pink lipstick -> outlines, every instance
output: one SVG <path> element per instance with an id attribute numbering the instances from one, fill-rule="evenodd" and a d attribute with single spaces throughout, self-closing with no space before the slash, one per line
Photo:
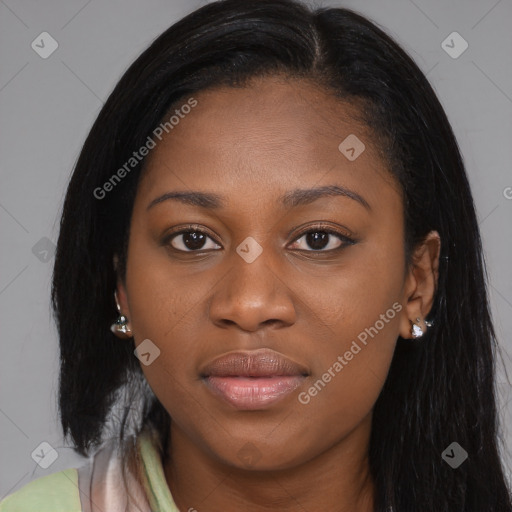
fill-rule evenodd
<path id="1" fill-rule="evenodd" d="M 256 351 L 244 352 L 239 351 L 223 355 L 215 359 L 201 370 L 201 375 L 208 389 L 238 409 L 249 410 L 263 409 L 286 397 L 302 384 L 304 380 L 309 373 L 306 367 L 297 363 L 270 349 L 261 349 Z"/>

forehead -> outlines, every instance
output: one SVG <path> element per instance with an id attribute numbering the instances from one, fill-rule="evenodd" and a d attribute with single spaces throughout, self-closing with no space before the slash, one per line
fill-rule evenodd
<path id="1" fill-rule="evenodd" d="M 375 136 L 359 119 L 361 113 L 356 105 L 341 101 L 331 93 L 308 81 L 281 77 L 267 77 L 253 80 L 246 86 L 238 88 L 222 87 L 201 91 L 192 95 L 198 104 L 187 114 L 181 113 L 179 121 L 157 144 L 148 157 L 146 168 L 137 193 L 145 196 L 164 191 L 179 189 L 207 190 L 221 195 L 241 193 L 262 199 L 297 186 L 304 187 L 337 183 L 359 189 L 363 187 L 369 196 L 375 195 L 383 184 L 397 188 L 377 150 Z M 355 160 L 347 159 L 346 145 L 353 146 L 359 155 Z M 175 109 L 180 109 L 179 101 Z"/>

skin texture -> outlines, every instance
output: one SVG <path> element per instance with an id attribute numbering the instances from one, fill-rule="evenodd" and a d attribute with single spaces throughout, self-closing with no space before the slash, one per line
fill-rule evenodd
<path id="1" fill-rule="evenodd" d="M 435 291 L 440 241 L 435 231 L 416 249 L 412 266 L 405 265 L 402 194 L 373 145 L 374 136 L 351 116 L 355 109 L 305 80 L 268 77 L 255 80 L 245 88 L 218 88 L 194 94 L 199 104 L 153 149 L 136 195 L 131 225 L 125 282 L 119 279 L 118 292 L 122 312 L 129 319 L 136 346 L 148 337 L 162 352 L 152 364 L 142 367 L 148 382 L 172 418 L 170 458 L 165 468 L 168 483 L 179 510 L 235 511 L 302 510 L 373 511 L 373 484 L 368 471 L 368 451 L 373 407 L 386 379 L 398 335 L 411 339 L 411 320 L 428 315 Z M 284 399 L 259 411 L 241 411 L 212 395 L 199 376 L 201 367 L 223 353 L 268 347 L 307 367 L 310 373 L 301 386 Z M 348 350 L 359 334 L 382 318 L 395 302 L 402 308 L 367 343 L 306 405 L 298 400 L 299 393 L 307 391 Z M 346 196 L 325 196 L 309 204 L 291 208 L 283 206 L 278 197 L 294 189 L 341 185 L 362 196 L 370 208 Z M 224 196 L 225 206 L 214 210 L 167 199 L 148 209 L 148 204 L 166 192 L 195 190 Z M 172 228 L 184 228 L 193 223 L 209 233 L 199 254 L 191 252 L 182 234 L 166 240 Z M 320 234 L 319 222 L 356 241 L 351 245 L 330 234 L 321 250 L 314 250 L 301 230 L 305 228 Z M 355 134 L 367 147 L 356 160 L 350 162 L 337 147 L 350 134 Z M 235 250 L 250 235 L 264 250 L 254 262 L 248 264 Z M 251 466 L 242 455 L 246 450 L 253 454 Z"/>

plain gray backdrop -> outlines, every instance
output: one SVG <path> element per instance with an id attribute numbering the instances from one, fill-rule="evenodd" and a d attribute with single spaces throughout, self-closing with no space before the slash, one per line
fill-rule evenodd
<path id="1" fill-rule="evenodd" d="M 207 2 L 194 0 L 112 0 L 108 1 L 90 0 L 0 0 L 0 167 L 1 177 L 0 200 L 1 243 L 0 304 L 2 342 L 0 361 L 0 498 L 38 477 L 85 462 L 63 441 L 57 413 L 58 347 L 56 332 L 50 313 L 49 298 L 54 244 L 57 240 L 59 214 L 69 176 L 87 134 L 102 105 L 126 68 L 153 39 L 184 15 Z M 369 17 L 400 43 L 427 75 L 447 113 L 458 140 L 474 194 L 488 266 L 490 300 L 504 362 L 498 359 L 498 383 L 501 426 L 509 452 L 512 448 L 512 395 L 510 388 L 512 369 L 512 268 L 511 264 L 512 172 L 512 0 L 333 0 L 316 2 L 312 5 L 349 7 Z M 54 448 L 58 459 L 45 470 L 36 463 L 38 453 L 50 449 L 42 441 Z M 511 458 L 505 457 L 510 478 Z M 57 49 L 48 55 L 56 43 Z"/>

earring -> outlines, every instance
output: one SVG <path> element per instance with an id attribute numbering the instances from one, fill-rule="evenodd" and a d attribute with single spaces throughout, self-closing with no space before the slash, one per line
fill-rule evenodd
<path id="1" fill-rule="evenodd" d="M 132 337 L 132 332 L 130 326 L 128 325 L 128 321 L 127 317 L 121 314 L 121 310 L 119 302 L 117 296 L 117 292 L 114 293 L 115 296 L 116 306 L 119 313 L 118 319 L 112 324 L 110 328 L 113 333 L 120 338 L 127 339 Z"/>
<path id="2" fill-rule="evenodd" d="M 416 323 L 411 322 L 412 325 L 411 329 L 411 333 L 413 338 L 416 339 L 420 337 L 424 334 L 420 326 L 421 319 L 419 317 L 417 318 L 416 319 Z"/>

